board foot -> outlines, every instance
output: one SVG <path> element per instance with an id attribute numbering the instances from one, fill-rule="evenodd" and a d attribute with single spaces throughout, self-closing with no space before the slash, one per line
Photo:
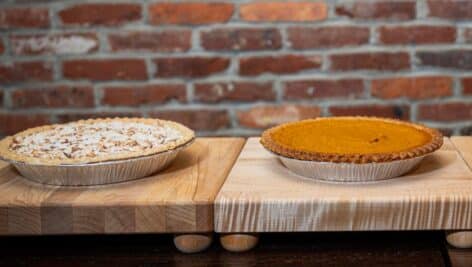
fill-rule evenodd
<path id="1" fill-rule="evenodd" d="M 220 242 L 223 247 L 224 248 L 229 251 L 234 252 L 242 252 L 250 250 L 256 246 L 258 242 L 259 238 L 258 235 L 254 234 L 224 234 L 220 236 Z"/>
<path id="2" fill-rule="evenodd" d="M 446 234 L 446 239 L 449 244 L 457 248 L 472 248 L 472 231 L 447 231 Z"/>
<path id="3" fill-rule="evenodd" d="M 184 253 L 195 253 L 203 251 L 209 247 L 212 242 L 213 236 L 210 232 L 209 234 L 183 234 L 175 235 L 173 240 L 175 245 L 178 250 Z"/>

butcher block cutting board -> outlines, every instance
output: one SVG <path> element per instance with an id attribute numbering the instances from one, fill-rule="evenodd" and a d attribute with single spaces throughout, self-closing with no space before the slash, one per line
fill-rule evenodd
<path id="1" fill-rule="evenodd" d="M 244 138 L 198 138 L 192 145 L 181 152 L 173 163 L 164 171 L 153 176 L 128 182 L 102 186 L 80 187 L 64 187 L 41 185 L 27 180 L 20 176 L 12 166 L 5 163 L 0 163 L 0 235 L 72 234 L 101 233 L 161 233 L 208 232 L 213 230 L 213 201 L 244 144 Z"/>
<path id="2" fill-rule="evenodd" d="M 472 137 L 455 137 L 445 140 L 442 148 L 425 158 L 418 168 L 406 175 L 395 179 L 363 184 L 340 184 L 324 182 L 302 178 L 288 171 L 273 154 L 266 151 L 259 143 L 258 137 L 249 139 L 215 201 L 215 231 L 225 233 L 282 232 L 309 231 L 360 231 L 387 230 L 472 229 L 472 141 Z"/>

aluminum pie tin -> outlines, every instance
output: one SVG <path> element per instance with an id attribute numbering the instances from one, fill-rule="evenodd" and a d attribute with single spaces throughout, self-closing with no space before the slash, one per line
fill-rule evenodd
<path id="1" fill-rule="evenodd" d="M 276 154 L 284 166 L 292 172 L 300 176 L 313 179 L 333 182 L 352 183 L 372 182 L 394 178 L 407 173 L 416 167 L 427 155 L 424 155 L 407 159 L 388 162 L 372 163 L 362 163 L 358 164 L 354 163 L 342 163 L 326 162 L 299 160 L 282 156 Z"/>
<path id="2" fill-rule="evenodd" d="M 181 150 L 193 143 L 194 139 L 174 149 L 146 156 L 127 159 L 85 164 L 61 165 L 50 165 L 32 164 L 4 159 L 6 161 L 11 163 L 18 171 L 22 176 L 30 180 L 43 184 L 65 186 L 81 186 L 100 185 L 123 182 L 141 178 L 154 174 L 170 165 Z"/>

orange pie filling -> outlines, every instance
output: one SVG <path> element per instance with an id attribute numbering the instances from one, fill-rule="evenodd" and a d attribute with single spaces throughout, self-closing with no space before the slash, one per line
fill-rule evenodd
<path id="1" fill-rule="evenodd" d="M 386 161 L 415 156 L 439 148 L 442 143 L 442 135 L 435 130 L 418 125 L 394 120 L 364 117 L 335 117 L 333 118 L 323 118 L 303 121 L 281 125 L 268 130 L 263 135 L 261 142 L 267 148 L 278 154 L 295 158 L 304 159 L 349 162 L 365 162 Z M 370 158 L 369 155 L 376 155 Z"/>

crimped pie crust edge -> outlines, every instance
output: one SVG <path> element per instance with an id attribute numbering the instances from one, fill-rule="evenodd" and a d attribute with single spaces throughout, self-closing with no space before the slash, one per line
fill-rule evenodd
<path id="1" fill-rule="evenodd" d="M 75 159 L 47 159 L 28 156 L 17 153 L 9 149 L 10 145 L 15 137 L 20 136 L 25 136 L 34 133 L 49 130 L 62 124 L 54 124 L 36 127 L 27 129 L 12 136 L 9 136 L 0 141 L 0 158 L 9 161 L 23 162 L 28 164 L 43 165 L 69 165 L 95 163 L 118 160 L 122 160 L 151 155 L 171 150 L 184 145 L 194 139 L 195 135 L 193 131 L 180 123 L 166 120 L 146 118 L 105 118 L 101 119 L 90 119 L 75 121 L 73 123 L 83 123 L 110 122 L 114 121 L 129 122 L 135 122 L 153 125 L 160 123 L 172 128 L 180 132 L 182 137 L 175 141 L 155 148 L 142 151 L 119 153 L 112 155 L 108 155 L 92 157 L 83 157 Z"/>
<path id="2" fill-rule="evenodd" d="M 274 141 L 271 135 L 273 132 L 298 122 L 287 123 L 276 126 L 264 131 L 261 137 L 260 141 L 263 146 L 270 151 L 278 155 L 290 158 L 309 161 L 329 162 L 338 163 L 364 163 L 387 162 L 412 158 L 428 154 L 440 148 L 443 143 L 443 136 L 439 131 L 424 126 L 420 124 L 406 122 L 394 119 L 363 116 L 342 116 L 338 117 L 328 117 L 304 120 L 302 121 L 332 120 L 341 119 L 364 120 L 375 120 L 402 125 L 406 125 L 415 128 L 431 135 L 431 141 L 418 147 L 398 152 L 386 153 L 345 154 L 339 153 L 326 153 L 301 151 L 285 146 Z"/>

